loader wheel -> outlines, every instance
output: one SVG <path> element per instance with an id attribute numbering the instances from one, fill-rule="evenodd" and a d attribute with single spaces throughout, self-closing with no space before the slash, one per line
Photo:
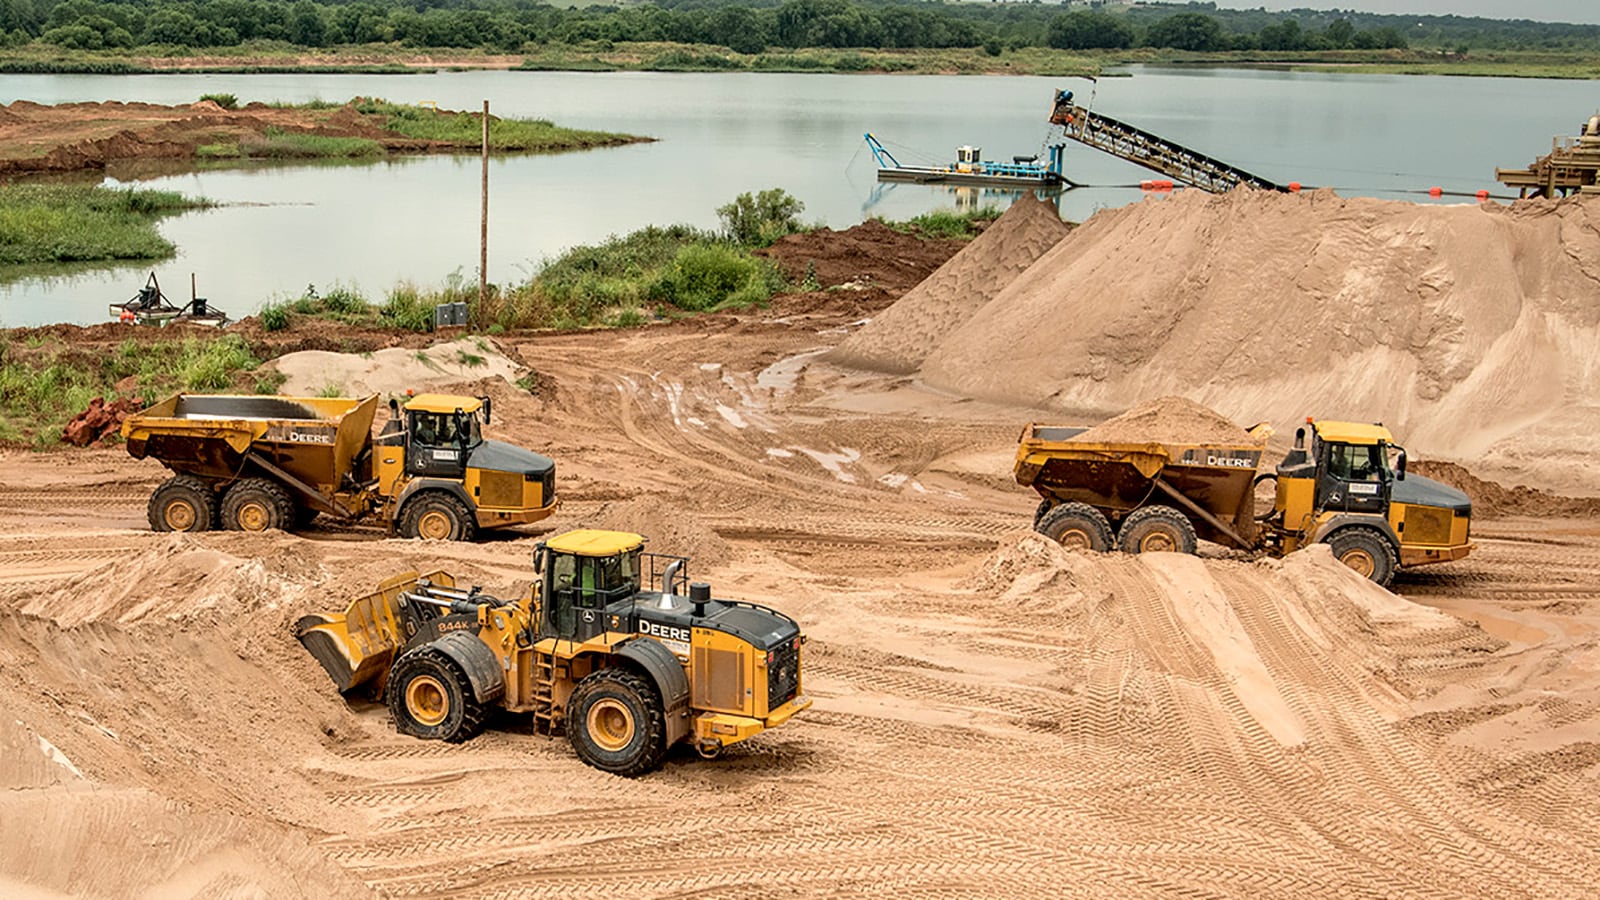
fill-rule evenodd
<path id="1" fill-rule="evenodd" d="M 1337 559 L 1358 573 L 1380 585 L 1386 587 L 1391 583 L 1396 567 L 1396 555 L 1391 543 L 1383 535 L 1369 528 L 1344 528 L 1334 533 L 1326 539 Z"/>
<path id="2" fill-rule="evenodd" d="M 217 514 L 216 494 L 206 483 L 192 476 L 174 476 L 163 483 L 152 493 L 147 510 L 147 517 L 153 529 L 158 532 L 198 532 L 213 529 Z"/>
<path id="3" fill-rule="evenodd" d="M 398 731 L 418 738 L 462 742 L 477 733 L 486 717 L 486 709 L 477 700 L 465 675 L 453 660 L 430 646 L 424 645 L 402 655 L 392 668 L 386 687 L 387 702 Z"/>
<path id="4" fill-rule="evenodd" d="M 258 532 L 273 529 L 288 530 L 292 525 L 294 505 L 287 492 L 276 483 L 260 478 L 248 478 L 236 482 L 224 495 L 222 506 L 222 521 L 227 530 Z"/>
<path id="5" fill-rule="evenodd" d="M 475 537 L 476 525 L 468 509 L 455 497 L 439 492 L 431 492 L 415 497 L 407 503 L 402 513 L 401 534 L 406 537 L 433 540 L 451 540 L 470 541 Z"/>
<path id="6" fill-rule="evenodd" d="M 666 755 L 664 711 L 656 690 L 644 677 L 625 669 L 607 668 L 592 673 L 579 683 L 569 700 L 565 719 L 569 740 L 578 756 L 586 763 L 601 770 L 626 777 L 641 775 L 658 767 Z"/>
<path id="7" fill-rule="evenodd" d="M 1157 505 L 1140 508 L 1129 514 L 1123 522 L 1118 538 L 1118 548 L 1127 553 L 1164 552 L 1196 553 L 1198 539 L 1193 525 L 1185 515 L 1172 507 Z"/>
<path id="8" fill-rule="evenodd" d="M 1069 549 L 1082 549 L 1104 552 L 1112 547 L 1112 530 L 1104 515 L 1090 505 L 1078 501 L 1057 505 L 1044 513 L 1036 525 L 1035 530 Z"/>

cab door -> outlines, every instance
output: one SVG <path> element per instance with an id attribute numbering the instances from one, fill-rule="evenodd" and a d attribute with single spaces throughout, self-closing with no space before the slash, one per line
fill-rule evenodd
<path id="1" fill-rule="evenodd" d="M 1379 444 L 1366 445 L 1331 442 L 1323 442 L 1319 469 L 1317 491 L 1317 508 L 1323 510 L 1384 515 L 1389 505 L 1389 476 L 1383 446 Z"/>
<path id="2" fill-rule="evenodd" d="M 406 455 L 406 471 L 413 476 L 448 478 L 458 480 L 463 479 L 466 471 L 467 449 L 457 415 L 450 413 L 438 413 L 421 410 L 409 411 L 409 446 Z"/>
<path id="3" fill-rule="evenodd" d="M 542 635 L 581 643 L 598 636 L 606 631 L 603 609 L 609 598 L 602 582 L 604 559 L 553 553 L 548 609 Z"/>

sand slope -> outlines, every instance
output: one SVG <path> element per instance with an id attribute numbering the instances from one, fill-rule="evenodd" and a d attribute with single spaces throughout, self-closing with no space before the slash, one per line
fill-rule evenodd
<path id="1" fill-rule="evenodd" d="M 947 340 L 972 316 L 1070 231 L 1051 204 L 1030 197 L 1018 201 L 981 235 L 829 354 L 829 359 L 846 365 L 894 373 L 908 373 L 917 370 L 931 349 Z"/>
<path id="2" fill-rule="evenodd" d="M 928 385 L 974 397 L 1079 412 L 1115 412 L 1153 396 L 1182 393 L 1240 422 L 1269 421 L 1281 431 L 1307 415 L 1389 423 L 1413 452 L 1465 460 L 1500 478 L 1563 490 L 1600 490 L 1600 475 L 1584 466 L 1590 434 L 1600 427 L 1600 254 L 1600 204 L 1583 200 L 1498 206 L 1428 206 L 1331 194 L 1285 195 L 1243 191 L 1220 197 L 1194 191 L 1100 213 L 1060 242 L 973 315 L 914 349 L 863 330 L 852 349 L 852 359 L 927 357 L 920 369 Z"/>

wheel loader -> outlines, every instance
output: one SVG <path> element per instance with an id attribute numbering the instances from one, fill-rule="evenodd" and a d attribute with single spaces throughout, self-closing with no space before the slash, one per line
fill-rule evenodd
<path id="1" fill-rule="evenodd" d="M 121 431 L 134 458 L 155 458 L 175 473 L 154 491 L 148 505 L 149 522 L 155 531 L 203 531 L 219 526 L 232 530 L 294 529 L 320 514 L 346 521 L 380 521 L 406 538 L 472 540 L 479 530 L 535 522 L 557 509 L 553 461 L 532 451 L 482 437 L 492 409 L 489 398 L 427 393 L 390 403 L 390 420 L 377 438 L 370 434 L 379 398 L 321 398 L 278 396 L 177 394 L 125 420 Z"/>
<path id="2" fill-rule="evenodd" d="M 1075 440 L 1086 428 L 1029 424 L 1020 441 L 1013 472 L 1018 483 L 1033 488 L 1042 498 L 1034 517 L 1035 530 L 1068 546 L 1097 550 L 1194 552 L 1201 538 L 1241 549 L 1280 556 L 1315 543 L 1327 543 L 1340 561 L 1385 587 L 1399 568 L 1458 560 L 1470 553 L 1471 500 L 1460 491 L 1421 476 L 1406 474 L 1406 454 L 1384 425 L 1306 419 L 1285 459 L 1272 471 L 1258 473 L 1267 432 L 1255 431 L 1258 442 L 1230 444 L 1173 444 L 1157 441 L 1112 443 Z M 1272 508 L 1257 514 L 1255 489 L 1268 481 L 1276 488 Z"/>
<path id="3" fill-rule="evenodd" d="M 458 742 L 471 738 L 494 709 L 529 715 L 540 734 L 565 733 L 577 756 L 593 767 L 622 776 L 638 776 L 659 767 L 671 747 L 686 742 L 704 758 L 714 759 L 727 747 L 782 724 L 813 703 L 802 693 L 800 651 L 805 640 L 796 621 L 774 610 L 746 602 L 712 599 L 708 583 L 687 581 L 688 558 L 644 552 L 644 537 L 623 532 L 578 529 L 539 543 L 533 553 L 534 580 L 520 599 L 498 599 L 474 587 L 463 590 L 449 573 L 403 573 L 381 583 L 376 591 L 352 602 L 342 614 L 311 614 L 298 621 L 295 634 L 344 694 L 363 692 L 386 702 L 398 731 L 420 738 Z"/>

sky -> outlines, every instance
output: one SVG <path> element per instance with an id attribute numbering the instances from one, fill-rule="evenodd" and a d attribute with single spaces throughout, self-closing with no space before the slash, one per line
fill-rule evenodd
<path id="1" fill-rule="evenodd" d="M 1540 21 L 1600 24 L 1600 0 L 1325 0 L 1218 0 L 1218 7 L 1250 9 L 1264 7 L 1269 10 L 1282 10 L 1298 8 L 1322 9 L 1333 8 L 1388 14 L 1416 14 L 1477 16 L 1500 19 L 1529 19 Z"/>

